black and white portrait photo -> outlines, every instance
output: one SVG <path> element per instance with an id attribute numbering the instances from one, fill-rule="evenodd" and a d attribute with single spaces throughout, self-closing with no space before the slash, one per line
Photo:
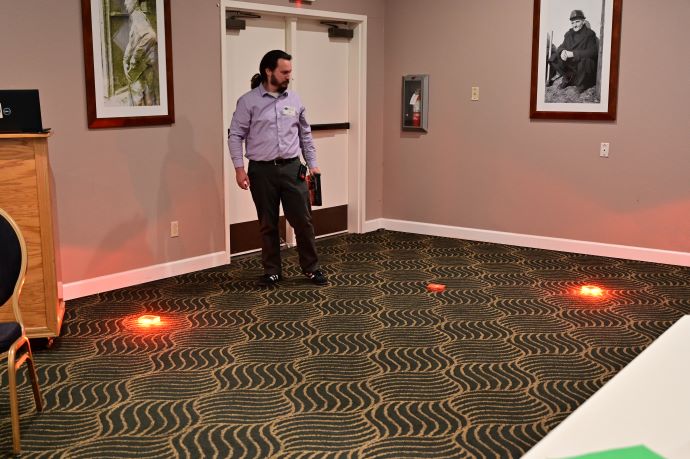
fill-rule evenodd
<path id="1" fill-rule="evenodd" d="M 610 115 L 610 102 L 615 102 L 615 90 L 617 86 L 618 49 L 620 22 L 620 0 L 535 0 L 533 40 L 531 112 L 532 118 L 565 118 L 564 113 L 598 114 Z M 556 116 L 539 116 L 539 113 L 552 113 Z M 571 116 L 575 118 L 585 118 L 585 116 Z M 615 67 L 615 76 L 610 70 Z"/>

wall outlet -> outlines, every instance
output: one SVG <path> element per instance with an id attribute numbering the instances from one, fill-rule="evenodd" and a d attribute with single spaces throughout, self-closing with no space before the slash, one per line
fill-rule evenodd
<path id="1" fill-rule="evenodd" d="M 471 100 L 474 101 L 478 101 L 479 99 L 479 87 L 474 86 L 471 90 Z"/>
<path id="2" fill-rule="evenodd" d="M 179 226 L 178 221 L 171 221 L 170 224 L 170 236 L 171 238 L 180 236 L 179 235 Z"/>
<path id="3" fill-rule="evenodd" d="M 602 142 L 600 145 L 600 157 L 606 157 L 606 159 L 609 155 L 610 145 L 608 142 Z"/>

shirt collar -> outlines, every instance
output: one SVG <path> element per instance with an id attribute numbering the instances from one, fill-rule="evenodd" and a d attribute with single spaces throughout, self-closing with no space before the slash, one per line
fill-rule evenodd
<path id="1" fill-rule="evenodd" d="M 260 96 L 263 97 L 268 94 L 270 97 L 270 94 L 265 88 L 263 83 L 260 83 L 258 87 Z M 288 90 L 285 91 L 279 95 L 279 98 L 286 97 L 287 97 L 288 93 Z"/>

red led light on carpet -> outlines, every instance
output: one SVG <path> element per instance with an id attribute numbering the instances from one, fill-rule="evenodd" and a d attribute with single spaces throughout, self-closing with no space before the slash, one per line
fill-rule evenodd
<path id="1" fill-rule="evenodd" d="M 161 325 L 161 320 L 160 316 L 152 315 L 143 315 L 139 317 L 137 321 L 139 325 L 144 327 L 159 326 Z"/>
<path id="2" fill-rule="evenodd" d="M 603 290 L 599 287 L 591 285 L 586 285 L 581 287 L 579 292 L 581 296 L 599 297 L 603 296 Z"/>
<path id="3" fill-rule="evenodd" d="M 430 283 L 427 286 L 427 290 L 430 292 L 441 292 L 445 291 L 446 286 L 444 284 Z"/>

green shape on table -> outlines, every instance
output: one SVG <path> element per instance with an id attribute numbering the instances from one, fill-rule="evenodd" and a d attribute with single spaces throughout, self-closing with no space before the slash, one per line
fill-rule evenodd
<path id="1" fill-rule="evenodd" d="M 572 456 L 564 459 L 664 459 L 663 456 L 659 455 L 643 445 L 636 445 L 636 446 L 607 450 L 584 454 L 585 455 Z"/>

